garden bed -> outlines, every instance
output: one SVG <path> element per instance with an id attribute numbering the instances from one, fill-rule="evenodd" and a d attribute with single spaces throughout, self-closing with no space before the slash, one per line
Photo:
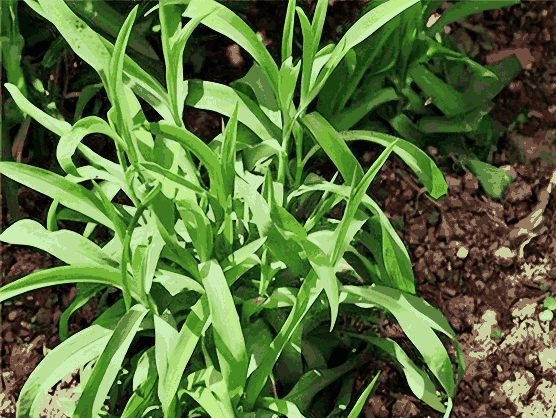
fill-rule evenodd
<path id="1" fill-rule="evenodd" d="M 517 53 L 525 71 L 494 100 L 496 105 L 489 115 L 505 126 L 515 123 L 514 130 L 503 137 L 493 157 L 493 166 L 506 167 L 515 180 L 500 203 L 488 198 L 472 173 L 439 159 L 438 164 L 449 186 L 448 194 L 435 201 L 421 187 L 409 168 L 397 157 L 388 160 L 371 186 L 371 195 L 391 221 L 408 247 L 416 280 L 417 293 L 444 314 L 455 331 L 465 356 L 466 371 L 454 405 L 454 417 L 534 417 L 551 416 L 555 392 L 552 359 L 556 360 L 552 322 L 539 319 L 550 287 L 554 287 L 556 246 L 553 236 L 555 207 L 551 189 L 556 164 L 553 155 L 556 132 L 556 113 L 551 106 L 555 99 L 553 28 L 545 23 L 556 19 L 556 7 L 553 2 L 536 1 L 501 10 L 481 13 L 463 22 L 449 25 L 449 30 L 467 48 L 479 48 L 475 61 L 485 64 L 500 58 L 500 54 Z M 15 402 L 26 379 L 47 352 L 59 344 L 58 323 L 61 314 L 75 295 L 75 286 L 66 285 L 36 290 L 2 305 L 2 358 L 0 406 L 3 416 L 13 416 Z M 365 416 L 394 417 L 433 417 L 441 415 L 415 398 L 402 373 L 389 360 L 375 359 L 357 371 L 357 390 L 366 385 L 378 372 L 382 372 L 377 386 L 364 409 Z M 185 69 L 184 78 L 197 78 L 226 84 L 245 75 L 253 60 L 229 39 L 201 26 L 197 33 L 207 53 L 198 66 Z M 34 271 L 63 264 L 51 256 L 34 248 L 0 243 L 2 285 L 7 284 Z M 279 54 L 282 23 L 286 6 L 270 6 L 265 2 L 252 2 L 241 16 L 258 32 L 273 55 Z M 186 128 L 208 142 L 222 131 L 220 116 L 213 112 L 186 108 L 184 119 Z M 323 32 L 323 42 L 334 39 L 345 22 L 355 20 L 362 4 L 336 1 L 330 6 Z M 45 224 L 50 199 L 21 185 L 18 196 L 21 214 Z M 62 380 L 45 400 L 45 409 L 52 411 L 48 417 L 63 417 L 63 399 L 76 400 L 71 391 L 79 382 L 79 370 Z M 52 68 L 60 90 L 79 78 L 84 63 L 67 53 L 59 66 Z M 384 317 L 380 327 L 373 330 L 401 344 L 418 365 L 420 359 L 411 350 L 412 343 L 390 317 Z M 93 302 L 74 313 L 70 319 L 70 334 L 86 328 L 102 310 L 96 297 Z M 29 164 L 51 170 L 51 160 L 37 157 L 46 151 L 55 152 L 45 137 L 45 144 L 25 144 L 20 157 Z M 100 155 L 115 161 L 114 144 L 99 136 L 90 136 L 83 142 Z M 368 169 L 383 147 L 354 144 L 355 153 L 364 168 Z M 337 325 L 340 330 L 352 326 L 363 334 L 370 329 L 355 318 L 344 317 Z M 322 159 L 313 168 L 330 181 L 335 171 L 330 161 Z M 24 49 L 24 56 L 31 64 L 41 60 L 41 46 Z M 67 98 L 61 111 L 70 121 L 75 109 L 75 98 Z M 13 222 L 3 202 L 0 222 L 3 230 Z M 107 295 L 103 303 L 110 305 L 122 295 L 118 292 Z M 68 221 L 59 226 L 81 232 L 83 227 Z M 541 210 L 543 222 L 537 225 L 531 217 L 535 210 Z M 121 191 L 115 202 L 132 204 Z M 313 1 L 302 5 L 309 15 L 317 2 Z M 100 97 L 102 115 L 109 109 L 108 101 Z M 332 388 L 321 396 L 332 398 L 337 395 Z M 342 211 L 335 209 L 331 215 L 339 219 Z M 94 239 L 101 242 L 107 238 L 100 233 Z M 22 3 L 19 11 L 24 14 L 27 7 Z M 38 129 L 34 120 L 29 130 Z M 119 406 L 108 405 L 110 412 Z M 518 234 L 522 227 L 528 234 Z"/>

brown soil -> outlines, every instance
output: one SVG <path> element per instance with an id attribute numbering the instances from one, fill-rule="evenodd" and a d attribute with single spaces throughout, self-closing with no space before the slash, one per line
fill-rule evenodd
<path id="1" fill-rule="evenodd" d="M 419 295 L 441 311 L 449 319 L 464 352 L 467 369 L 457 395 L 453 416 L 458 418 L 505 417 L 552 417 L 555 409 L 552 363 L 556 356 L 553 346 L 552 323 L 539 320 L 543 301 L 552 284 L 556 243 L 553 237 L 554 207 L 552 192 L 556 114 L 554 110 L 554 48 L 551 40 L 556 34 L 552 23 L 556 15 L 554 2 L 534 1 L 497 11 L 481 13 L 463 22 L 450 25 L 451 34 L 477 53 L 475 59 L 482 64 L 489 64 L 505 54 L 517 54 L 526 69 L 497 98 L 491 116 L 507 127 L 520 114 L 529 119 L 515 125 L 515 132 L 504 136 L 494 157 L 494 166 L 505 166 L 515 179 L 500 203 L 487 198 L 473 174 L 437 160 L 449 186 L 448 195 L 436 201 L 430 198 L 405 164 L 395 157 L 390 157 L 371 187 L 371 195 L 394 224 L 410 251 Z M 65 285 L 33 291 L 2 305 L 0 396 L 0 416 L 11 418 L 22 386 L 45 352 L 59 345 L 58 320 L 75 295 L 75 286 Z M 417 400 L 393 362 L 376 359 L 357 371 L 357 390 L 367 384 L 380 371 L 379 383 L 363 412 L 365 417 L 435 417 L 443 415 Z M 205 44 L 207 52 L 206 60 L 198 72 L 185 68 L 184 77 L 227 83 L 244 76 L 253 60 L 231 41 L 205 28 L 199 28 L 199 35 L 213 35 Z M 7 284 L 34 271 L 63 264 L 51 256 L 33 248 L 0 243 L 2 284 Z M 255 2 L 241 15 L 256 32 L 260 32 L 268 48 L 277 60 L 286 4 Z M 203 139 L 210 140 L 221 132 L 220 116 L 216 113 L 187 108 L 184 117 L 186 127 Z M 17 196 L 22 216 L 45 223 L 50 198 L 22 186 Z M 362 4 L 336 1 L 329 9 L 322 41 L 333 40 L 340 25 L 355 18 Z M 62 380 L 45 399 L 45 410 L 41 417 L 64 417 L 63 410 L 56 400 L 64 396 L 74 399 L 71 389 L 79 383 L 79 370 Z M 70 335 L 86 328 L 100 312 L 99 299 L 95 298 L 91 303 L 74 313 L 70 320 Z M 52 68 L 61 91 L 68 77 L 77 77 L 84 64 L 69 53 L 64 65 Z M 399 327 L 385 319 L 377 331 L 403 345 L 416 362 L 410 342 Z M 89 136 L 84 142 L 96 152 L 115 161 L 113 144 L 99 136 Z M 363 167 L 368 167 L 383 148 L 356 144 Z M 21 154 L 26 163 L 52 170 L 52 163 L 34 158 L 29 146 Z M 329 180 L 335 171 L 329 161 L 319 161 L 315 167 Z M 3 198 L 0 225 L 2 230 L 15 221 L 7 215 L 6 204 Z M 76 98 L 65 100 L 64 114 L 71 122 Z M 363 333 L 367 329 L 354 318 L 346 318 L 340 326 L 353 325 Z M 82 232 L 83 226 L 70 222 L 61 222 L 60 227 Z M 40 51 L 24 51 L 25 58 L 40 61 Z M 306 13 L 315 9 L 316 1 L 303 4 Z M 120 294 L 108 294 L 107 305 L 113 303 Z M 120 193 L 116 199 L 117 203 L 131 203 Z M 105 99 L 100 116 L 105 118 L 108 107 Z M 535 222 L 534 213 L 542 213 L 540 222 Z M 146 109 L 148 119 L 159 119 Z M 98 243 L 105 239 L 100 233 L 95 238 Z M 33 121 L 29 132 L 38 127 Z M 74 61 L 79 65 L 70 72 Z"/>

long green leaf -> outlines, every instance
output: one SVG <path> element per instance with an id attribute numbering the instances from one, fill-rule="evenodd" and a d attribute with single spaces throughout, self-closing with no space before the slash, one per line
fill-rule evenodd
<path id="1" fill-rule="evenodd" d="M 132 115 L 130 115 L 130 109 L 124 89 L 123 80 L 123 64 L 125 53 L 132 27 L 136 17 L 138 6 L 135 6 L 126 19 L 118 35 L 110 61 L 109 74 L 109 95 L 114 111 L 115 109 L 117 123 L 116 128 L 125 141 L 132 165 L 135 165 L 138 161 L 137 153 L 131 139 L 130 130 L 132 126 Z"/>
<path id="2" fill-rule="evenodd" d="M 158 394 L 161 401 L 163 410 L 168 410 L 177 391 L 185 369 L 199 340 L 211 324 L 211 312 L 207 296 L 203 295 L 193 307 L 179 333 L 178 340 L 174 350 L 169 357 L 168 364 L 172 366 L 167 369 L 166 374 L 162 374 L 159 381 Z M 260 261 L 253 253 L 264 243 L 264 239 L 259 239 L 232 254 L 222 265 L 228 288 L 232 286 L 239 277 L 256 265 L 260 265 Z"/>
<path id="3" fill-rule="evenodd" d="M 154 347 L 149 347 L 141 356 L 137 364 L 137 367 L 133 379 L 135 390 L 131 396 L 122 413 L 121 418 L 133 418 L 145 416 L 147 409 L 151 408 L 156 399 L 155 385 L 158 378 L 156 371 Z"/>
<path id="4" fill-rule="evenodd" d="M 292 65 L 292 57 L 288 57 L 283 63 L 279 75 L 279 96 L 281 108 L 289 115 L 290 108 L 293 107 L 293 98 L 300 70 L 300 62 L 294 68 Z"/>
<path id="5" fill-rule="evenodd" d="M 95 69 L 100 76 L 105 86 L 108 87 L 108 70 L 110 66 L 110 60 L 111 56 L 100 40 L 99 36 L 81 19 L 75 15 L 63 0 L 39 0 L 43 16 L 53 23 L 77 55 Z M 27 4 L 36 3 L 30 0 L 26 0 Z"/>
<path id="6" fill-rule="evenodd" d="M 346 184 L 351 184 L 353 180 L 357 183 L 363 178 L 363 170 L 360 164 L 346 144 L 339 136 L 333 127 L 317 112 L 300 117 L 300 122 L 307 127 L 318 143 L 328 156 L 338 168 Z"/>
<path id="7" fill-rule="evenodd" d="M 126 229 L 126 225 L 120 214 L 119 214 L 114 206 L 111 202 L 113 196 L 107 197 L 103 189 L 107 189 L 111 184 L 106 184 L 107 182 L 99 187 L 93 179 L 93 190 L 99 197 L 104 207 L 107 214 L 114 224 L 116 233 L 118 237 L 120 243 L 123 244 L 125 237 Z M 89 225 L 94 226 L 94 224 L 88 223 L 86 231 L 90 230 Z M 116 194 L 117 192 L 120 190 L 116 190 Z"/>
<path id="8" fill-rule="evenodd" d="M 341 132 L 339 135 L 346 141 L 362 140 L 375 142 L 386 147 L 393 142 L 397 141 L 393 150 L 411 169 L 415 173 L 422 184 L 424 185 L 431 196 L 436 199 L 446 194 L 447 190 L 447 185 L 442 172 L 438 168 L 432 159 L 423 151 L 420 148 L 409 142 L 384 133 L 373 131 L 365 131 L 356 130 L 352 131 Z"/>
<path id="9" fill-rule="evenodd" d="M 178 337 L 177 326 L 174 319 L 169 310 L 165 310 L 161 315 L 153 315 L 155 330 L 155 361 L 158 375 L 162 377 L 167 375 L 171 367 L 169 360 L 178 343 Z M 166 398 L 162 395 L 163 405 L 167 402 Z M 160 379 L 159 381 L 159 391 L 160 389 Z"/>
<path id="10" fill-rule="evenodd" d="M 302 246 L 312 267 L 317 273 L 328 298 L 331 310 L 331 331 L 333 328 L 337 319 L 339 302 L 338 299 L 338 292 L 337 279 L 334 272 L 334 263 L 330 258 L 330 254 L 325 253 L 316 245 L 308 239 L 306 230 L 297 221 L 290 213 L 280 206 L 276 205 L 271 210 L 272 218 L 277 225 L 297 242 Z"/>
<path id="11" fill-rule="evenodd" d="M 107 266 L 100 266 L 96 264 L 75 263 L 71 266 L 58 267 L 45 270 L 38 271 L 10 283 L 0 288 L 0 303 L 24 293 L 41 288 L 63 284 L 85 283 L 104 284 L 123 290 L 121 274 L 120 270 Z M 132 287 L 131 292 L 133 297 L 147 306 L 147 301 L 142 300 L 137 290 Z"/>
<path id="12" fill-rule="evenodd" d="M 380 105 L 387 102 L 399 100 L 399 97 L 393 88 L 386 88 L 373 92 L 375 93 L 369 95 L 363 100 L 356 103 L 348 108 L 344 108 L 341 112 L 330 118 L 329 121 L 334 128 L 338 131 L 344 131 L 349 129 L 355 125 L 374 109 Z"/>
<path id="13" fill-rule="evenodd" d="M 294 31 L 295 5 L 295 0 L 289 0 L 286 15 L 284 26 L 282 43 L 281 54 L 281 63 L 283 64 L 288 58 L 292 56 L 293 31 Z"/>
<path id="14" fill-rule="evenodd" d="M 284 325 L 271 344 L 264 357 L 260 365 L 249 377 L 247 381 L 247 387 L 245 391 L 245 406 L 248 411 L 251 411 L 270 374 L 286 344 L 300 325 L 305 315 L 317 299 L 323 288 L 322 283 L 318 282 L 316 272 L 312 269 L 303 282 L 298 294 L 294 305 Z"/>
<path id="15" fill-rule="evenodd" d="M 112 335 L 117 322 L 116 318 L 112 330 L 98 325 L 93 325 L 72 336 L 53 349 L 37 366 L 26 381 L 19 395 L 17 418 L 38 417 L 44 407 L 43 402 L 48 391 L 69 373 L 97 358 L 103 351 Z"/>
<path id="16" fill-rule="evenodd" d="M 15 162 L 0 162 L 0 173 L 26 186 L 46 194 L 69 208 L 73 209 L 86 215 L 103 225 L 115 230 L 113 223 L 108 217 L 100 200 L 90 191 L 85 188 L 49 171 L 39 168 Z"/>
<path id="17" fill-rule="evenodd" d="M 284 397 L 284 401 L 292 402 L 295 405 L 300 408 L 302 412 L 306 412 L 313 399 L 318 393 L 331 384 L 353 369 L 362 366 L 368 358 L 368 352 L 363 352 L 355 356 L 338 367 L 330 369 L 326 368 L 318 370 L 311 370 L 305 373 L 292 390 Z"/>
<path id="18" fill-rule="evenodd" d="M 24 112 L 29 115 L 39 123 L 46 128 L 60 136 L 67 134 L 71 129 L 71 125 L 67 122 L 56 119 L 47 114 L 32 104 L 19 90 L 15 85 L 8 83 L 4 83 L 5 86 L 20 109 Z"/>
<path id="19" fill-rule="evenodd" d="M 445 25 L 465 17 L 479 13 L 486 10 L 497 9 L 508 7 L 521 2 L 520 0 L 498 0 L 495 4 L 491 1 L 479 0 L 467 0 L 469 1 L 452 3 L 449 8 L 445 11 L 437 22 L 431 27 L 426 29 L 427 36 L 433 35 L 439 32 Z"/>
<path id="20" fill-rule="evenodd" d="M 244 392 L 249 360 L 246 350 L 245 341 L 232 296 L 222 269 L 215 260 L 209 260 L 200 270 L 203 284 L 210 307 L 215 341 L 219 361 L 223 378 L 227 388 L 227 396 L 235 408 Z"/>
<path id="21" fill-rule="evenodd" d="M 200 261 L 203 263 L 209 260 L 212 255 L 214 244 L 214 236 L 213 227 L 211 222 L 199 207 L 186 200 L 179 202 L 177 209 L 190 236 Z"/>
<path id="22" fill-rule="evenodd" d="M 60 318 L 59 325 L 59 336 L 62 343 L 69 338 L 69 319 L 72 314 L 84 306 L 94 297 L 99 293 L 107 288 L 108 286 L 85 283 L 77 283 L 77 296 L 72 301 L 69 307 L 65 309 Z"/>
<path id="23" fill-rule="evenodd" d="M 350 303 L 370 304 L 382 307 L 392 313 L 408 337 L 419 351 L 430 369 L 450 397 L 454 398 L 457 387 L 454 377 L 450 358 L 442 342 L 434 331 L 440 331 L 453 340 L 456 344 L 459 367 L 458 368 L 459 380 L 462 376 L 465 364 L 461 350 L 454 332 L 446 319 L 439 310 L 433 307 L 422 298 L 391 288 L 379 286 L 342 286 L 341 291 L 348 294 L 344 301 Z"/>
<path id="24" fill-rule="evenodd" d="M 97 133 L 105 134 L 118 142 L 123 149 L 127 152 L 127 145 L 121 137 L 109 126 L 107 122 L 95 116 L 92 116 L 81 119 L 72 126 L 70 131 L 62 135 L 58 144 L 56 152 L 56 156 L 63 170 L 67 173 L 79 177 L 80 175 L 77 170 L 72 158 L 78 146 L 86 135 Z"/>
<path id="25" fill-rule="evenodd" d="M 175 226 L 175 206 L 173 202 L 162 194 L 158 194 L 152 201 L 152 205 L 151 212 L 155 219 L 155 223 L 159 233 L 166 245 L 163 250 L 163 257 L 168 257 L 189 272 L 195 280 L 200 281 L 198 269 L 198 263 L 187 248 L 183 248 L 178 241 Z"/>
<path id="26" fill-rule="evenodd" d="M 163 46 L 165 61 L 167 64 L 166 72 L 167 88 L 174 113 L 174 120 L 178 126 L 182 124 L 181 119 L 183 117 L 184 97 L 183 70 L 183 54 L 186 43 L 193 32 L 203 19 L 211 13 L 215 9 L 207 9 L 204 14 L 200 15 L 189 21 L 183 29 L 179 30 L 181 27 L 181 17 L 178 15 L 171 19 L 171 13 L 167 13 L 167 7 L 161 7 L 160 12 Z M 171 26 L 168 28 L 167 19 L 170 18 Z M 176 29 L 174 27 L 176 22 L 180 22 Z M 175 34 L 170 38 L 168 33 Z M 176 7 L 171 10 L 175 13 Z"/>
<path id="27" fill-rule="evenodd" d="M 397 287 L 415 295 L 414 279 L 411 261 L 406 248 L 401 239 L 386 216 L 377 204 L 368 196 L 364 194 L 362 202 L 366 207 L 379 217 L 381 227 L 383 255 L 385 258 L 392 257 L 398 263 L 398 267 L 402 272 L 400 276 L 394 277 L 402 281 L 397 283 Z M 348 186 L 341 186 L 328 183 L 318 183 L 308 186 L 302 186 L 288 196 L 288 201 L 307 192 L 319 190 L 332 192 L 345 198 L 349 198 L 351 191 Z"/>
<path id="28" fill-rule="evenodd" d="M 258 104 L 244 94 L 228 86 L 213 82 L 194 80 L 185 80 L 184 85 L 187 89 L 188 93 L 185 102 L 186 105 L 195 107 L 201 109 L 215 111 L 230 118 L 233 113 L 236 102 L 238 105 L 238 117 L 239 121 L 248 127 L 264 141 L 279 138 L 281 137 L 281 125 L 277 125 L 266 115 Z"/>
<path id="29" fill-rule="evenodd" d="M 314 13 L 312 25 L 313 37 L 314 40 L 313 45 L 313 57 L 317 52 L 319 43 L 321 39 L 322 31 L 326 17 L 328 5 L 328 1 L 324 0 L 319 0 L 316 8 Z"/>
<path id="30" fill-rule="evenodd" d="M 315 98 L 332 72 L 347 52 L 367 38 L 396 16 L 419 1 L 420 0 L 391 0 L 378 6 L 374 9 L 360 18 L 346 33 L 335 48 L 326 65 L 317 78 L 304 106 L 308 106 L 311 101 Z"/>
<path id="31" fill-rule="evenodd" d="M 411 77 L 419 86 L 423 91 L 426 96 L 432 97 L 435 104 L 444 114 L 449 117 L 457 115 L 462 112 L 465 107 L 465 102 L 462 94 L 450 86 L 443 82 L 435 75 L 421 64 L 411 65 L 409 73 Z"/>
<path id="32" fill-rule="evenodd" d="M 347 418 L 357 418 L 362 410 L 366 404 L 369 397 L 371 393 L 377 384 L 381 374 L 380 371 L 368 385 L 363 392 L 357 401 Z"/>
<path id="33" fill-rule="evenodd" d="M 301 23 L 303 36 L 303 49 L 302 68 L 301 91 L 302 102 L 306 102 L 304 100 L 308 95 L 310 90 L 312 67 L 313 66 L 314 50 L 313 44 L 315 41 L 318 45 L 318 40 L 313 39 L 313 31 L 307 17 L 304 12 L 299 6 L 295 8 Z"/>
<path id="34" fill-rule="evenodd" d="M 392 151 L 397 141 L 397 140 L 389 145 L 380 155 L 367 172 L 359 184 L 352 183 L 350 195 L 346 209 L 340 225 L 336 230 L 334 236 L 334 246 L 331 256 L 331 260 L 334 265 L 343 257 L 349 242 L 345 240 L 349 224 L 358 211 L 359 205 L 364 197 L 370 184 Z M 392 246 L 383 245 L 384 260 L 389 274 L 396 282 L 404 284 L 409 281 L 405 274 L 408 270 L 401 268 L 395 251 L 391 251 Z M 401 289 L 406 290 L 405 286 Z"/>
<path id="35" fill-rule="evenodd" d="M 108 84 L 108 70 L 111 56 L 115 47 L 107 40 L 91 29 L 67 7 L 63 0 L 42 0 L 38 3 L 30 0 L 25 0 L 28 5 L 41 15 L 53 23 L 77 55 L 94 68 L 99 74 L 106 88 Z M 167 94 L 157 80 L 142 69 L 129 57 L 125 55 L 124 65 L 125 76 L 130 78 L 123 81 L 127 84 L 130 80 L 135 92 L 152 106 L 166 120 L 172 120 Z M 57 13 L 52 15 L 47 12 L 55 9 Z"/>
<path id="36" fill-rule="evenodd" d="M 236 103 L 233 113 L 225 129 L 225 133 L 221 151 L 221 160 L 225 193 L 231 201 L 234 195 L 234 182 L 236 175 L 235 167 L 236 161 L 237 128 L 238 120 L 238 111 L 239 103 Z"/>
<path id="37" fill-rule="evenodd" d="M 96 0 L 92 3 L 68 1 L 69 7 L 78 15 L 88 22 L 92 26 L 97 30 L 100 30 L 111 38 L 116 39 L 118 32 L 125 22 L 126 17 L 112 7 L 107 1 L 101 0 Z M 130 47 L 146 61 L 160 61 L 157 55 L 152 47 L 136 27 L 130 35 Z"/>
<path id="38" fill-rule="evenodd" d="M 417 366 L 400 346 L 394 341 L 388 338 L 384 339 L 380 337 L 365 336 L 353 333 L 345 333 L 344 335 L 363 340 L 372 344 L 389 354 L 395 360 L 399 367 L 403 372 L 410 388 L 417 397 L 438 411 L 444 413 L 447 409 L 442 403 L 440 398 L 436 393 L 436 387 L 426 372 L 422 370 Z"/>
<path id="39" fill-rule="evenodd" d="M 164 120 L 172 120 L 168 95 L 163 86 L 153 77 L 144 70 L 127 55 L 124 58 L 124 64 L 123 68 L 124 76 L 124 83 L 130 87 L 136 94 L 152 106 Z M 99 35 L 101 41 L 111 55 L 114 50 L 114 45 Z"/>
<path id="40" fill-rule="evenodd" d="M 121 319 L 118 324 L 99 359 L 96 362 L 92 373 L 85 386 L 77 404 L 76 410 L 73 416 L 76 418 L 87 418 L 91 416 L 91 412 L 96 413 L 100 412 L 106 398 L 121 368 L 125 356 L 134 338 L 143 319 L 149 312 L 143 305 L 137 304 L 130 309 Z"/>
<path id="41" fill-rule="evenodd" d="M 58 258 L 67 264 L 88 263 L 95 263 L 99 265 L 107 265 L 114 268 L 119 268 L 119 263 L 108 255 L 99 247 L 96 244 L 77 233 L 69 230 L 65 230 L 53 232 L 48 231 L 39 223 L 30 219 L 23 219 L 8 227 L 0 236 L 0 241 L 17 245 L 31 245 L 44 251 Z"/>

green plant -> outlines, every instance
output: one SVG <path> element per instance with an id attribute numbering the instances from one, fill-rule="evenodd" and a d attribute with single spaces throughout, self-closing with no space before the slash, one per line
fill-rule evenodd
<path id="1" fill-rule="evenodd" d="M 505 129 L 487 114 L 495 104 L 491 101 L 522 70 L 519 61 L 513 57 L 492 66 L 482 66 L 473 60 L 470 52 L 442 32 L 444 25 L 488 9 L 508 7 L 521 1 L 508 0 L 495 2 L 484 1 L 479 3 L 470 1 L 453 2 L 430 28 L 426 25 L 429 17 L 439 5 L 436 1 L 417 2 L 391 20 L 372 35 L 351 50 L 337 67 L 319 95 L 317 111 L 338 131 L 354 129 L 349 135 L 344 136 L 345 140 L 360 138 L 360 129 L 377 130 L 381 132 L 392 133 L 425 149 L 429 146 L 435 147 L 441 155 L 449 156 L 459 164 L 464 165 L 475 174 L 490 197 L 500 199 L 505 188 L 512 179 L 502 171 L 486 163 Z M 363 16 L 381 5 L 384 1 L 371 1 L 362 10 Z"/>
<path id="2" fill-rule="evenodd" d="M 512 121 L 508 127 L 508 132 L 515 131 L 517 125 L 522 125 L 526 123 L 529 119 L 528 115 L 529 111 L 524 111 L 515 116 L 514 120 Z"/>
<path id="3" fill-rule="evenodd" d="M 18 401 L 17 418 L 36 416 L 45 392 L 78 366 L 85 366 L 80 397 L 73 416 L 86 417 L 99 415 L 106 396 L 116 398 L 125 390 L 132 394 L 120 417 L 165 416 L 248 417 L 282 415 L 301 418 L 317 399 L 330 402 L 330 416 L 356 417 L 375 386 L 380 373 L 359 393 L 353 394 L 354 379 L 348 372 L 370 360 L 370 344 L 391 356 L 404 373 L 415 396 L 449 417 L 465 364 L 454 332 L 442 314 L 417 295 L 408 251 L 379 207 L 365 192 L 392 151 L 412 168 L 434 199 L 446 194 L 447 184 L 433 161 L 413 143 L 383 133 L 368 131 L 338 133 L 320 112 L 305 113 L 343 57 L 353 57 L 353 48 L 419 0 L 391 0 L 363 16 L 336 45 L 318 49 L 328 2 L 319 0 L 312 23 L 293 0 L 289 0 L 279 68 L 253 31 L 227 8 L 211 0 L 161 1 L 158 8 L 166 74 L 166 89 L 125 53 L 138 7 L 125 19 L 114 45 L 97 34 L 61 0 L 25 0 L 33 10 L 54 24 L 72 49 L 98 72 L 111 103 L 107 121 L 90 115 L 71 124 L 48 115 L 30 103 L 14 84 L 4 84 L 21 110 L 61 137 L 55 154 L 66 176 L 16 162 L 0 162 L 0 173 L 52 197 L 46 228 L 32 220 L 18 220 L 0 235 L 3 242 L 34 246 L 55 256 L 69 265 L 36 272 L 0 288 L 0 302 L 40 287 L 77 282 L 78 295 L 59 320 L 61 344 L 48 354 L 26 381 Z M 256 62 L 247 75 L 230 87 L 205 81 L 183 80 L 183 51 L 192 32 L 201 23 L 229 37 L 252 55 Z M 331 368 L 332 352 L 342 345 L 333 325 L 346 306 L 361 308 L 363 318 L 372 322 L 375 308 L 389 312 L 404 330 L 433 376 L 420 369 L 394 341 L 373 335 L 348 337 L 348 360 Z M 217 111 L 228 118 L 222 133 L 208 145 L 184 128 L 182 118 L 184 105 Z M 88 328 L 69 337 L 67 319 L 94 296 L 112 286 L 124 295 Z M 328 182 L 305 169 L 308 159 L 321 148 L 341 172 L 344 183 Z M 360 139 L 385 145 L 385 149 L 365 174 L 345 140 Z M 119 165 L 104 159 L 80 142 L 90 133 L 101 133 L 115 140 Z M 319 194 L 320 198 L 303 225 L 294 218 L 296 206 L 305 194 Z M 292 36 L 296 12 L 304 35 L 301 61 L 293 65 Z M 455 378 L 450 358 L 435 330 L 447 335 L 457 347 L 458 374 Z M 114 231 L 114 238 L 102 248 L 88 238 L 100 224 Z M 338 380 L 342 385 L 336 403 L 318 397 L 321 390 Z M 57 228 L 60 219 L 87 223 L 83 235 Z M 136 96 L 141 97 L 164 118 L 159 122 L 148 122 Z M 134 340 L 154 337 L 154 344 L 127 359 Z M 347 202 L 341 221 L 326 220 L 325 214 L 342 201 Z M 349 269 L 362 285 L 344 285 L 335 274 Z M 120 188 L 130 197 L 134 206 L 111 203 Z M 78 168 L 71 158 L 78 149 L 90 164 Z M 125 361 L 131 365 L 120 390 L 117 380 Z M 301 71 L 299 107 L 292 101 Z M 278 395 L 274 382 L 279 382 L 286 396 Z M 182 28 L 181 17 L 191 18 Z M 355 246 L 373 255 L 365 257 Z"/>
<path id="4" fill-rule="evenodd" d="M 539 314 L 539 318 L 541 321 L 545 321 L 549 322 L 553 319 L 553 315 L 554 316 L 552 311 L 556 310 L 556 300 L 553 296 L 549 296 L 544 299 L 543 304 L 543 308 L 544 306 L 545 310 Z"/>
<path id="5" fill-rule="evenodd" d="M 2 65 L 5 69 L 8 82 L 17 86 L 24 96 L 47 114 L 61 121 L 65 120 L 59 110 L 60 105 L 70 94 L 79 96 L 73 122 L 79 121 L 86 105 L 103 86 L 97 73 L 91 68 L 82 71 L 80 80 L 76 83 L 66 84 L 64 90 L 59 89 L 57 83 L 49 79 L 45 83 L 44 74 L 53 74 L 57 80 L 60 66 L 65 66 L 65 73 L 69 72 L 66 52 L 72 49 L 62 36 L 55 36 L 51 41 L 48 30 L 36 30 L 35 21 L 41 17 L 32 10 L 17 5 L 25 2 L 7 0 L 2 3 Z M 3 115 L 1 157 L 1 161 L 23 161 L 23 154 L 28 148 L 28 156 L 35 158 L 53 158 L 45 144 L 53 140 L 41 125 L 30 126 L 31 118 L 19 110 L 7 93 L 2 100 Z M 113 43 L 126 17 L 102 0 L 69 2 L 69 8 L 96 30 Z M 139 22 L 130 34 L 130 53 L 134 60 L 160 81 L 163 81 L 162 65 L 156 54 L 144 37 L 146 30 L 151 27 L 148 20 Z M 17 203 L 18 187 L 10 178 L 2 178 L 3 193 L 6 200 L 8 213 L 14 221 L 23 218 Z M 40 43 L 51 42 L 40 63 L 31 65 L 29 60 L 22 60 L 23 39 L 28 50 Z M 95 99 L 93 114 L 99 115 L 101 101 Z M 152 7 L 152 2 L 144 1 L 140 8 Z M 9 135 L 18 125 L 19 129 L 16 135 Z M 74 91 L 69 93 L 68 88 L 74 87 Z M 117 7 L 121 3 L 111 3 Z"/>
<path id="6" fill-rule="evenodd" d="M 497 328 L 498 329 L 493 330 L 492 334 L 492 338 L 493 338 L 497 339 L 502 337 L 503 335 L 503 331 Z"/>

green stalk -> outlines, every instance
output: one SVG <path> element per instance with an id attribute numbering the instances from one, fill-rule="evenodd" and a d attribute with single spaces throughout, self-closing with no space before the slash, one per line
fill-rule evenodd
<path id="1" fill-rule="evenodd" d="M 294 132 L 294 137 L 296 144 L 296 175 L 293 189 L 296 190 L 300 187 L 301 183 L 301 178 L 304 165 L 302 159 L 302 153 L 303 137 L 302 137 L 303 132 L 301 129 L 297 137 Z M 298 139 L 298 136 L 302 136 L 300 137 Z"/>
<path id="2" fill-rule="evenodd" d="M 140 217 L 147 208 L 151 201 L 157 196 L 161 189 L 161 183 L 158 183 L 148 194 L 145 198 L 144 202 L 139 205 L 127 229 L 125 238 L 124 240 L 121 265 L 124 299 L 127 312 L 131 307 L 131 294 L 127 277 L 127 264 L 130 259 L 130 244 L 132 235 Z M 156 313 L 157 311 L 153 305 L 152 299 L 148 298 L 144 291 L 144 286 L 141 286 L 141 296 L 152 311 Z"/>
<path id="3" fill-rule="evenodd" d="M 285 132 L 282 137 L 282 143 L 283 145 L 282 150 L 279 156 L 279 164 L 277 181 L 281 183 L 281 184 L 285 184 L 285 178 L 287 165 L 287 161 L 288 157 L 287 152 L 290 143 L 290 139 L 292 132 L 294 124 L 298 117 L 306 110 L 306 105 L 304 108 L 299 110 L 293 118 L 294 119 L 289 119 L 289 115 L 284 115 L 284 119 L 286 120 L 286 129 L 282 132 Z M 291 178 L 291 174 L 288 169 L 288 176 L 291 183 L 295 181 Z"/>

